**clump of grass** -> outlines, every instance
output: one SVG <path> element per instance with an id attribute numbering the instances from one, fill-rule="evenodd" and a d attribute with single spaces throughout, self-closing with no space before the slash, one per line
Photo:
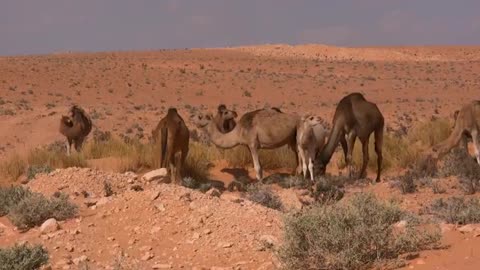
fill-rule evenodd
<path id="1" fill-rule="evenodd" d="M 411 128 L 408 133 L 408 140 L 412 143 L 420 142 L 424 146 L 429 148 L 447 139 L 451 132 L 452 124 L 446 119 L 439 118 L 432 121 L 418 123 Z"/>
<path id="2" fill-rule="evenodd" d="M 403 194 L 407 194 L 416 192 L 417 188 L 415 181 L 416 178 L 414 173 L 411 171 L 407 171 L 405 174 L 398 177 L 397 180 L 396 186 L 399 188 L 402 193 Z"/>
<path id="3" fill-rule="evenodd" d="M 436 199 L 425 211 L 428 213 L 432 214 L 448 223 L 457 224 L 461 224 L 480 223 L 480 201 L 476 198 L 472 198 L 467 200 L 463 197 L 451 197 L 446 199 Z"/>
<path id="4" fill-rule="evenodd" d="M 106 181 L 103 182 L 104 196 L 107 197 L 112 196 L 114 193 L 111 185 L 110 182 Z"/>
<path id="5" fill-rule="evenodd" d="M 15 154 L 0 164 L 0 175 L 3 177 L 12 181 L 14 181 L 24 173 L 27 165 L 25 161 L 17 154 Z"/>
<path id="6" fill-rule="evenodd" d="M 344 191 L 343 187 L 346 180 L 340 176 L 336 177 L 330 176 L 324 176 L 317 179 L 317 183 L 313 191 L 313 196 L 317 202 L 319 202 L 323 204 L 328 203 L 333 203 L 342 199 L 344 195 Z"/>
<path id="7" fill-rule="evenodd" d="M 30 246 L 24 245 L 16 245 L 12 247 L 8 248 L 0 248 L 0 270 L 17 270 L 34 269 L 38 269 L 42 266 L 48 263 L 49 258 L 47 250 L 40 245 Z"/>
<path id="8" fill-rule="evenodd" d="M 8 214 L 10 208 L 16 205 L 22 200 L 26 197 L 32 196 L 32 192 L 28 189 L 24 188 L 21 186 L 12 186 L 10 187 L 0 187 L 0 216 L 4 216 L 4 215 Z"/>
<path id="9" fill-rule="evenodd" d="M 259 160 L 262 165 L 263 170 L 264 169 L 294 168 L 296 162 L 296 158 L 294 152 L 287 147 L 288 146 L 284 146 L 276 149 L 259 149 Z M 230 166 L 236 167 L 240 167 L 244 168 L 253 166 L 253 163 L 251 155 L 247 147 L 242 145 L 236 147 L 232 149 L 228 149 L 224 150 L 222 158 L 226 160 Z"/>
<path id="10" fill-rule="evenodd" d="M 273 191 L 266 186 L 260 183 L 252 184 L 247 187 L 247 196 L 246 194 L 247 199 L 251 201 L 262 205 L 266 207 L 274 209 L 279 210 L 283 209 L 283 205 L 280 199 L 277 195 L 273 193 Z"/>
<path id="11" fill-rule="evenodd" d="M 77 214 L 78 207 L 69 201 L 68 196 L 62 193 L 57 193 L 49 199 L 39 193 L 34 193 L 22 187 L 18 187 L 1 193 L 6 198 L 2 199 L 9 203 L 6 209 L 9 218 L 15 226 L 21 229 L 27 229 L 32 227 L 41 225 L 46 220 L 50 218 L 54 218 L 58 220 L 64 220 L 73 217 Z"/>
<path id="12" fill-rule="evenodd" d="M 218 150 L 195 142 L 191 142 L 189 146 L 189 152 L 184 165 L 184 175 L 190 177 L 199 181 L 203 181 L 208 180 L 209 176 L 209 170 L 212 166 L 211 161 L 217 159 L 218 159 Z"/>
<path id="13" fill-rule="evenodd" d="M 378 263 L 397 259 L 399 255 L 408 252 L 414 252 L 429 248 L 438 244 L 440 237 L 439 231 L 422 230 L 413 222 L 408 222 L 404 230 L 394 230 L 394 224 L 402 219 L 406 215 L 397 204 L 378 200 L 375 196 L 367 193 L 361 193 L 353 196 L 350 200 L 340 203 L 328 205 L 316 205 L 302 213 L 287 216 L 285 220 L 285 241 L 280 250 L 280 257 L 287 269 L 367 269 Z"/>
<path id="14" fill-rule="evenodd" d="M 27 156 L 26 159 L 29 166 L 42 167 L 58 168 L 79 167 L 87 167 L 87 163 L 83 155 L 75 152 L 68 157 L 64 151 L 59 152 L 52 150 L 47 147 L 37 148 L 30 151 Z"/>
<path id="15" fill-rule="evenodd" d="M 34 179 L 37 174 L 48 173 L 50 173 L 53 169 L 48 165 L 32 165 L 28 167 L 27 172 L 27 179 L 30 180 Z"/>

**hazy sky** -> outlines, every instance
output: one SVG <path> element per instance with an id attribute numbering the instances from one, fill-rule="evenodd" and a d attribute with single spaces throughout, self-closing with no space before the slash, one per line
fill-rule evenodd
<path id="1" fill-rule="evenodd" d="M 202 47 L 219 47 L 266 43 L 318 43 L 347 46 L 384 45 L 471 45 L 480 44 L 480 0 L 0 0 L 0 55 L 43 53 L 68 50 L 83 51 L 126 50 Z"/>

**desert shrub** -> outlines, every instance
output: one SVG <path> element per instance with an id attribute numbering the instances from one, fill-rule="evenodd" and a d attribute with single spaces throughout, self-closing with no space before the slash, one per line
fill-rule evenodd
<path id="1" fill-rule="evenodd" d="M 285 177 L 281 177 L 279 181 L 276 182 L 282 187 L 285 188 L 298 188 L 302 189 L 306 188 L 310 186 L 310 179 L 304 177 L 299 175 L 290 175 Z M 266 183 L 270 183 L 267 180 Z M 271 174 L 270 178 L 273 176 Z"/>
<path id="2" fill-rule="evenodd" d="M 38 174 L 46 173 L 50 173 L 53 169 L 48 165 L 32 165 L 28 167 L 27 172 L 27 178 L 28 180 L 32 180 Z"/>
<path id="3" fill-rule="evenodd" d="M 332 203 L 338 201 L 342 199 L 344 195 L 344 190 L 343 188 L 346 181 L 342 176 L 323 176 L 317 179 L 316 178 L 317 183 L 313 191 L 313 196 L 315 199 L 315 201 L 325 204 L 326 203 Z"/>
<path id="4" fill-rule="evenodd" d="M 0 270 L 15 270 L 38 269 L 44 265 L 48 263 L 49 258 L 47 250 L 40 245 L 31 246 L 23 245 L 16 245 L 9 248 L 0 248 Z"/>
<path id="5" fill-rule="evenodd" d="M 209 170 L 211 167 L 211 161 L 218 158 L 218 152 L 214 149 L 201 144 L 192 142 L 189 146 L 189 152 L 184 165 L 184 175 L 196 179 L 200 181 L 206 181 L 209 177 Z"/>
<path id="6" fill-rule="evenodd" d="M 282 203 L 279 197 L 275 194 L 274 194 L 272 190 L 266 186 L 259 183 L 255 183 L 257 184 L 252 184 L 247 187 L 247 196 L 246 194 L 247 199 L 251 201 L 262 205 L 266 207 L 278 210 L 284 209 Z"/>
<path id="7" fill-rule="evenodd" d="M 114 194 L 111 183 L 107 181 L 104 180 L 103 184 L 104 196 L 107 197 L 112 196 Z"/>
<path id="8" fill-rule="evenodd" d="M 16 154 L 8 158 L 0 164 L 0 175 L 5 178 L 14 181 L 20 177 L 25 171 L 26 165 L 25 161 L 18 155 Z"/>
<path id="9" fill-rule="evenodd" d="M 16 204 L 9 207 L 8 216 L 13 224 L 21 229 L 25 229 L 40 225 L 49 218 L 54 218 L 57 220 L 65 220 L 75 216 L 78 211 L 78 207 L 69 201 L 68 196 L 61 193 L 57 193 L 49 199 L 39 193 L 32 193 L 30 196 L 26 196 Z"/>
<path id="10" fill-rule="evenodd" d="M 416 174 L 411 171 L 407 171 L 406 173 L 398 177 L 397 176 L 396 183 L 393 185 L 396 186 L 402 193 L 403 194 L 407 194 L 416 192 L 417 188 L 417 186 L 415 182 L 416 180 Z"/>
<path id="11" fill-rule="evenodd" d="M 480 223 L 480 201 L 476 198 L 472 198 L 468 200 L 462 197 L 451 197 L 446 199 L 437 199 L 433 201 L 431 205 L 425 209 L 425 212 L 432 214 L 445 221 L 448 223 L 459 224 Z"/>
<path id="12" fill-rule="evenodd" d="M 336 204 L 324 205 L 318 204 L 303 212 L 292 215 L 288 215 L 285 219 L 285 241 L 280 250 L 280 257 L 287 269 L 368 269 L 376 263 L 391 259 L 397 259 L 399 255 L 408 252 L 413 252 L 428 248 L 438 243 L 440 236 L 438 230 L 422 230 L 413 222 L 408 222 L 404 230 L 394 230 L 394 224 L 402 219 L 405 215 L 398 205 L 392 202 L 381 201 L 371 194 L 362 193 L 354 195 L 351 199 Z"/>
<path id="13" fill-rule="evenodd" d="M 480 174 L 480 167 L 476 161 L 463 149 L 456 148 L 451 151 L 445 158 L 444 164 L 441 171 L 444 176 L 451 176 L 453 175 L 458 177 L 462 186 L 466 194 L 472 194 L 476 192 L 479 188 Z"/>
<path id="14" fill-rule="evenodd" d="M 11 207 L 16 205 L 17 204 L 26 197 L 30 197 L 33 193 L 28 189 L 24 188 L 21 186 L 12 186 L 10 187 L 0 187 L 0 216 L 4 216 L 4 215 L 8 214 L 9 210 Z"/>

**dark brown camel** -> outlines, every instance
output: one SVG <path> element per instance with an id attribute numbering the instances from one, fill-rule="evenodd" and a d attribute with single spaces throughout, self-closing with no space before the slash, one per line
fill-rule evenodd
<path id="1" fill-rule="evenodd" d="M 178 183 L 181 179 L 185 162 L 189 149 L 189 141 L 190 133 L 183 119 L 178 113 L 176 108 L 169 108 L 166 116 L 160 120 L 157 126 L 152 132 L 152 137 L 154 144 L 160 139 L 161 148 L 160 159 L 160 167 L 169 169 L 171 181 Z"/>
<path id="2" fill-rule="evenodd" d="M 83 143 L 85 139 L 92 130 L 92 123 L 91 119 L 84 109 L 77 105 L 74 105 L 70 108 L 68 116 L 62 115 L 59 126 L 59 132 L 67 138 L 67 155 L 71 155 L 71 146 L 73 143 L 77 153 L 81 150 Z"/>
<path id="3" fill-rule="evenodd" d="M 384 126 L 384 118 L 377 106 L 373 103 L 366 100 L 362 94 L 358 93 L 351 93 L 341 99 L 336 109 L 333 120 L 333 127 L 326 145 L 317 157 L 317 161 L 320 171 L 324 173 L 327 164 L 329 163 L 335 149 L 340 141 L 344 151 L 346 163 L 349 169 L 350 178 L 353 176 L 352 161 L 352 154 L 357 136 L 362 143 L 363 157 L 363 162 L 359 178 L 365 178 L 369 157 L 368 148 L 370 135 L 374 132 L 375 140 L 375 151 L 377 155 L 377 173 L 376 182 L 380 181 L 382 162 L 382 150 Z"/>

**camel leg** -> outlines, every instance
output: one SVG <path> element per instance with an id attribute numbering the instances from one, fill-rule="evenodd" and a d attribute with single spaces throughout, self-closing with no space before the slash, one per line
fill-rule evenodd
<path id="1" fill-rule="evenodd" d="M 253 145 L 249 147 L 252 157 L 254 167 L 256 175 L 257 180 L 261 181 L 263 179 L 262 170 L 259 160 L 258 151 L 256 145 Z"/>
<path id="2" fill-rule="evenodd" d="M 313 184 L 314 182 L 314 180 L 313 161 L 315 157 L 315 147 L 311 148 L 310 147 L 308 154 L 308 167 L 310 174 L 310 178 Z"/>
<path id="3" fill-rule="evenodd" d="M 70 156 L 71 154 L 71 147 L 72 141 L 71 139 L 67 139 L 66 145 L 67 151 L 67 156 Z"/>
<path id="4" fill-rule="evenodd" d="M 478 137 L 478 132 L 475 128 L 475 130 L 472 130 L 471 134 L 474 148 L 476 159 L 478 164 L 480 164 L 480 147 Z"/>
<path id="5" fill-rule="evenodd" d="M 303 174 L 304 178 L 306 178 L 307 168 L 307 166 L 305 158 L 305 151 L 300 146 L 298 149 L 298 158 L 301 164 Z"/>
<path id="6" fill-rule="evenodd" d="M 348 133 L 347 143 L 348 147 L 346 162 L 347 160 L 347 165 L 349 173 L 349 177 L 351 178 L 353 177 L 354 167 L 353 169 L 354 164 L 353 163 L 353 151 L 356 139 L 356 134 L 354 130 L 353 130 Z"/>
<path id="7" fill-rule="evenodd" d="M 175 171 L 175 177 L 174 179 L 176 184 L 181 184 L 182 176 L 181 172 L 183 171 L 181 170 L 183 165 L 182 160 L 182 153 L 180 152 L 176 152 L 178 153 L 174 154 L 174 159 L 175 165 L 174 163 Z"/>
<path id="8" fill-rule="evenodd" d="M 362 179 L 366 177 L 366 171 L 369 160 L 369 148 L 368 150 L 369 142 L 369 137 L 366 138 L 361 141 L 362 145 L 363 158 L 363 162 L 359 178 Z"/>
<path id="9" fill-rule="evenodd" d="M 181 152 L 180 163 L 179 167 L 176 168 L 179 168 L 179 172 L 181 175 L 182 178 L 184 174 L 184 167 L 187 156 L 189 151 L 189 148 L 188 143 L 182 150 Z"/>
<path id="10" fill-rule="evenodd" d="M 344 153 L 345 163 L 348 164 L 347 155 L 348 157 L 348 146 L 345 136 L 341 136 L 340 139 L 341 146 L 343 150 Z"/>
<path id="11" fill-rule="evenodd" d="M 289 146 L 294 153 L 295 153 L 296 159 L 296 166 L 295 170 L 293 174 L 296 175 L 300 175 L 300 174 L 302 170 L 301 163 L 299 159 L 300 157 L 298 153 L 299 153 L 299 150 L 296 143 L 296 140 L 295 140 L 291 142 L 290 141 Z"/>
<path id="12" fill-rule="evenodd" d="M 375 130 L 374 137 L 375 135 L 375 151 L 377 155 L 377 173 L 376 182 L 380 182 L 380 179 L 382 167 L 383 157 L 382 153 L 383 141 L 383 127 L 380 129 Z"/>

